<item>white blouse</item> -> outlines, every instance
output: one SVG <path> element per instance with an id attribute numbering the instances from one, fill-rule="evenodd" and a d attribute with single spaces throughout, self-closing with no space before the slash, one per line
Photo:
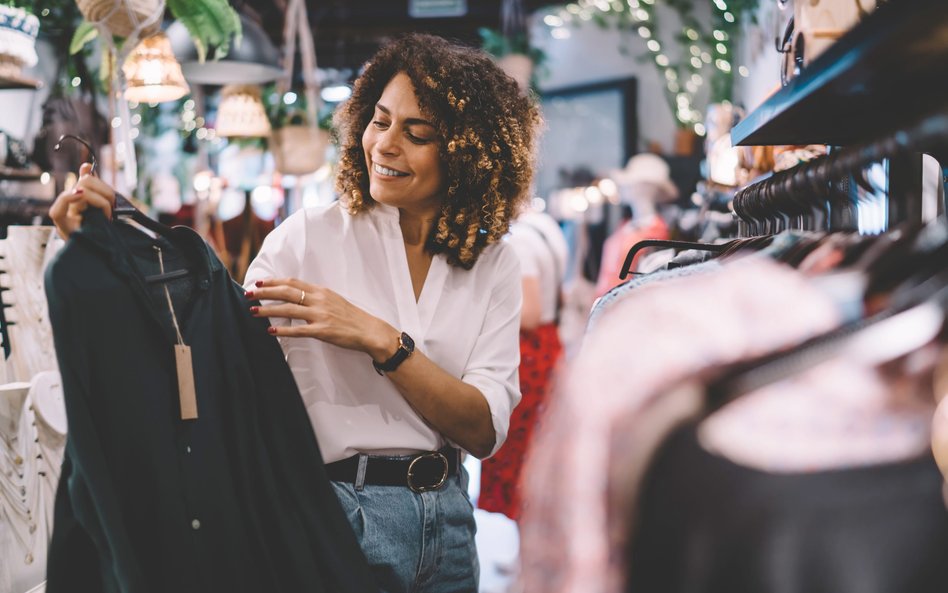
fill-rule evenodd
<path id="1" fill-rule="evenodd" d="M 244 281 L 248 289 L 259 279 L 292 277 L 331 289 L 364 310 L 410 335 L 420 350 L 445 371 L 480 390 L 489 405 L 496 434 L 493 455 L 506 438 L 511 412 L 519 401 L 519 319 L 522 301 L 519 261 L 504 241 L 485 248 L 471 271 L 449 265 L 442 254 L 434 257 L 420 297 L 415 301 L 397 209 L 380 204 L 369 210 L 352 216 L 338 202 L 326 207 L 297 211 L 267 236 Z M 441 448 L 448 441 L 412 408 L 387 377 L 377 375 L 367 354 L 341 348 L 310 338 L 280 338 L 282 346 L 314 428 L 326 464 L 360 453 L 398 455 Z M 274 325 L 286 325 L 290 320 L 272 319 Z"/>

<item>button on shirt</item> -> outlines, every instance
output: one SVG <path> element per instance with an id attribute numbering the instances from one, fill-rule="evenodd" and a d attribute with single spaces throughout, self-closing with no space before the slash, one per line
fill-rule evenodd
<path id="1" fill-rule="evenodd" d="M 488 402 L 496 435 L 495 452 L 506 438 L 510 415 L 520 398 L 517 370 L 519 363 L 519 319 L 522 299 L 519 263 L 511 247 L 501 242 L 486 247 L 471 271 L 451 265 L 441 253 L 433 258 L 420 298 L 415 300 L 397 208 L 377 204 L 369 210 L 352 215 L 338 202 L 327 207 L 297 211 L 270 233 L 247 273 L 245 284 L 251 290 L 255 281 L 270 278 L 294 278 L 331 289 L 356 306 L 409 334 L 423 353 L 446 372 L 477 388 Z M 447 441 L 413 409 L 388 378 L 375 373 L 368 354 L 338 347 L 312 338 L 282 338 L 281 343 L 318 438 L 325 462 L 329 463 L 360 453 L 391 455 L 440 449 Z M 274 318 L 273 325 L 287 325 L 291 320 Z"/>

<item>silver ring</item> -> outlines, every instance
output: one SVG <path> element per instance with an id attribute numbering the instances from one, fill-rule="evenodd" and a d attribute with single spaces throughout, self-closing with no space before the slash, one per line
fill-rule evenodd
<path id="1" fill-rule="evenodd" d="M 297 303 L 298 306 L 301 306 L 303 303 L 305 299 L 306 295 L 305 291 L 301 290 L 301 295 L 299 300 Z"/>

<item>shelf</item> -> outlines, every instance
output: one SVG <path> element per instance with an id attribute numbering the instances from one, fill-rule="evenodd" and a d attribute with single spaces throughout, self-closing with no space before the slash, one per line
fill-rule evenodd
<path id="1" fill-rule="evenodd" d="M 734 145 L 786 145 L 825 144 L 839 146 L 872 141 L 915 123 L 920 117 L 944 108 L 948 103 L 948 11 L 945 0 L 891 0 L 882 5 L 831 46 L 785 87 L 778 91 L 734 127 L 731 133 Z"/>
<path id="2" fill-rule="evenodd" d="M 4 74 L 0 74 L 0 90 L 9 89 L 31 89 L 33 90 L 41 88 L 43 85 L 41 81 L 16 74 L 2 73 Z"/>
<path id="3" fill-rule="evenodd" d="M 30 169 L 16 169 L 7 167 L 0 165 L 0 180 L 29 181 L 40 179 L 42 173 L 38 167 L 34 167 Z"/>

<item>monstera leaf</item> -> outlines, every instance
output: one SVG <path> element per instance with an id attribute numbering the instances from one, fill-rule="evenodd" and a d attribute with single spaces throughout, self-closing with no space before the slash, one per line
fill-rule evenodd
<path id="1" fill-rule="evenodd" d="M 167 0 L 167 6 L 174 16 L 186 27 L 195 43 L 200 60 L 204 62 L 209 48 L 214 48 L 214 59 L 225 56 L 229 52 L 232 35 L 235 45 L 239 45 L 242 33 L 239 16 L 226 0 Z"/>

